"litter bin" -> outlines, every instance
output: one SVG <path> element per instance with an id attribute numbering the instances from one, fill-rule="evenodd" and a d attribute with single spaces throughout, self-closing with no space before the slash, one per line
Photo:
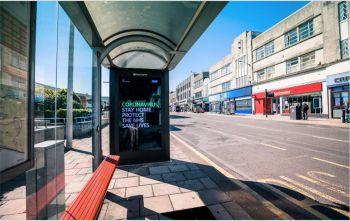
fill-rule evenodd
<path id="1" fill-rule="evenodd" d="M 290 109 L 290 119 L 293 120 L 300 120 L 302 119 L 302 115 L 301 106 L 291 106 Z"/>

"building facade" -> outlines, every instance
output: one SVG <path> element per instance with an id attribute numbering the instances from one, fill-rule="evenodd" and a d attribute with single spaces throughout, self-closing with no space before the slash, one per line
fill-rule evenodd
<path id="1" fill-rule="evenodd" d="M 184 112 L 188 111 L 192 111 L 193 107 L 193 103 L 194 95 L 193 90 L 194 92 L 194 78 L 199 74 L 191 74 L 191 75 L 176 86 L 176 97 L 180 111 Z"/>
<path id="2" fill-rule="evenodd" d="M 169 94 L 169 111 L 171 112 L 175 112 L 176 110 L 177 103 L 176 100 L 176 93 L 175 91 L 171 91 Z"/>
<path id="3" fill-rule="evenodd" d="M 211 111 L 219 113 L 230 114 L 252 114 L 252 101 L 251 94 L 253 78 L 252 55 L 252 40 L 261 33 L 253 31 L 245 31 L 234 39 L 231 49 L 231 54 L 210 68 L 210 95 L 209 99 L 210 103 Z"/>
<path id="4" fill-rule="evenodd" d="M 253 39 L 253 61 L 254 83 L 253 89 L 254 109 L 255 113 L 260 114 L 289 114 L 289 107 L 308 103 L 310 115 L 324 117 L 332 116 L 339 117 L 338 112 L 335 114 L 329 112 L 335 108 L 331 106 L 338 105 L 340 109 L 348 100 L 348 94 L 343 93 L 344 97 L 341 104 L 332 102 L 338 94 L 330 93 L 327 88 L 326 77 L 332 75 L 350 71 L 349 50 L 349 2 L 312 2 Z M 266 98 L 266 91 L 274 96 Z"/>
<path id="5" fill-rule="evenodd" d="M 197 73 L 199 74 L 194 77 L 194 92 L 193 90 L 194 98 L 193 103 L 194 107 L 193 111 L 196 112 L 205 112 L 209 110 L 208 95 L 207 90 L 208 92 L 208 84 L 209 72 L 203 72 L 201 73 Z"/>

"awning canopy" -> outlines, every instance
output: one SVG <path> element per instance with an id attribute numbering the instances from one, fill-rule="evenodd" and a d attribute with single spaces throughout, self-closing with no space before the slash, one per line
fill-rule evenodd
<path id="1" fill-rule="evenodd" d="M 173 69 L 223 8 L 227 2 L 201 2 L 177 1 L 171 2 L 163 1 L 112 1 L 108 2 L 96 1 L 89 1 L 85 2 L 59 2 L 78 29 L 91 47 L 98 49 L 101 53 L 102 64 L 107 67 L 113 65 L 124 68 Z"/>

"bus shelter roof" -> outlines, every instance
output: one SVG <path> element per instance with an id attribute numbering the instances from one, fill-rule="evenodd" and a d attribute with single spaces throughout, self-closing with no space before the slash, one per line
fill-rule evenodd
<path id="1" fill-rule="evenodd" d="M 188 51 L 223 8 L 227 2 L 176 1 L 102 1 L 68 2 L 59 2 L 71 19 L 74 24 L 81 33 L 90 46 L 99 50 L 103 65 L 108 68 L 112 65 L 123 68 L 138 68 L 171 70 L 177 65 Z"/>

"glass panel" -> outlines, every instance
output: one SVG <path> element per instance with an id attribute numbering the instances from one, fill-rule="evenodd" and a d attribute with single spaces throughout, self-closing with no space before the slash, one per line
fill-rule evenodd
<path id="1" fill-rule="evenodd" d="M 291 73 L 299 70 L 299 62 L 298 58 L 294 58 L 288 61 L 287 62 L 287 73 Z"/>
<path id="2" fill-rule="evenodd" d="M 265 45 L 265 56 L 267 56 L 273 53 L 274 53 L 274 42 L 271 42 Z"/>
<path id="3" fill-rule="evenodd" d="M 302 70 L 310 68 L 314 66 L 315 66 L 315 52 L 314 52 L 301 56 L 301 68 Z"/>
<path id="4" fill-rule="evenodd" d="M 345 1 L 340 3 L 339 4 L 339 18 L 340 22 L 346 20 L 348 17 L 348 11 L 347 2 Z"/>
<path id="5" fill-rule="evenodd" d="M 294 44 L 298 42 L 297 28 L 296 30 L 296 28 L 286 34 L 285 37 L 285 45 L 286 47 Z"/>
<path id="6" fill-rule="evenodd" d="M 110 75 L 109 69 L 107 69 L 102 66 L 101 69 L 102 78 L 101 83 L 101 105 L 102 109 L 101 118 L 101 124 L 103 125 L 101 135 L 102 133 L 101 141 L 102 139 L 102 149 L 103 155 L 109 155 L 109 147 L 110 149 L 109 142 L 109 137 L 110 129 L 109 131 L 110 117 L 110 107 L 109 86 L 109 73 Z"/>
<path id="7" fill-rule="evenodd" d="M 262 47 L 256 50 L 256 59 L 259 60 L 265 57 L 265 49 L 266 48 Z"/>
<path id="8" fill-rule="evenodd" d="M 306 22 L 303 24 L 299 26 L 299 30 L 300 40 L 302 40 L 312 35 L 313 35 L 313 20 L 309 20 L 311 21 Z"/>
<path id="9" fill-rule="evenodd" d="M 27 120 L 28 78 L 29 74 L 28 72 L 29 38 L 30 4 L 27 2 L 0 2 L 0 56 L 1 60 L 0 65 L 0 151 L 1 155 L 0 172 L 4 170 L 19 164 L 28 160 L 27 124 Z"/>
<path id="10" fill-rule="evenodd" d="M 341 58 L 344 59 L 349 58 L 349 39 L 345 39 L 340 42 L 341 52 Z"/>

